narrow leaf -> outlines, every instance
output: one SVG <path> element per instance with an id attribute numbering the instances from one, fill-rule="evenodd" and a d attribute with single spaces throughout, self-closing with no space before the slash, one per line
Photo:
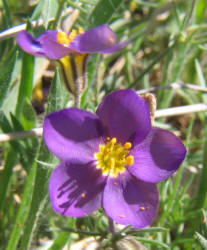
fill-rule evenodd
<path id="1" fill-rule="evenodd" d="M 20 118 L 22 114 L 22 109 L 25 98 L 26 98 L 30 99 L 32 95 L 33 78 L 34 74 L 34 58 L 32 55 L 28 54 L 25 52 L 23 52 L 22 67 L 21 78 L 19 90 L 17 103 L 16 110 L 16 114 L 18 118 Z"/>
<path id="2" fill-rule="evenodd" d="M 17 59 L 18 53 L 17 51 L 13 56 L 8 62 L 5 67 L 1 69 L 0 82 L 0 107 L 1 107 L 3 103 L 7 93 L 10 86 L 11 77 L 13 69 Z"/>
<path id="3" fill-rule="evenodd" d="M 203 249 L 207 249 L 207 239 L 202 236 L 202 235 L 197 232 L 195 232 L 197 238 L 199 242 L 203 248 Z"/>
<path id="4" fill-rule="evenodd" d="M 116 12 L 120 6 L 124 1 L 122 0 L 99 0 L 98 2 L 92 11 L 92 12 L 89 17 L 88 24 L 88 28 L 90 28 L 101 24 L 108 23 L 112 17 L 115 12 L 116 14 Z"/>

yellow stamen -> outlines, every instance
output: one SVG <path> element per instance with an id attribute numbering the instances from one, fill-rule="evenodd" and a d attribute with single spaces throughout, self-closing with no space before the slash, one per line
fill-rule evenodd
<path id="1" fill-rule="evenodd" d="M 81 27 L 78 28 L 78 33 L 81 34 L 83 34 L 84 33 L 84 29 Z"/>
<path id="2" fill-rule="evenodd" d="M 96 168 L 101 170 L 103 175 L 106 176 L 110 176 L 115 178 L 126 171 L 127 166 L 129 166 L 133 165 L 134 161 L 134 157 L 131 155 L 129 155 L 130 151 L 131 146 L 132 148 L 132 143 L 128 142 L 127 142 L 123 145 L 122 145 L 116 141 L 118 140 L 114 136 L 112 139 L 108 138 L 107 137 L 107 141 L 105 145 L 100 145 L 99 148 L 99 152 L 95 154 L 95 158 L 97 159 L 97 164 Z"/>
<path id="3" fill-rule="evenodd" d="M 69 42 L 73 41 L 78 34 L 78 32 L 77 31 L 73 29 L 69 35 L 68 39 L 69 37 Z"/>
<path id="4" fill-rule="evenodd" d="M 132 145 L 130 142 L 126 142 L 124 145 L 124 148 L 127 149 L 131 149 Z"/>
<path id="5" fill-rule="evenodd" d="M 112 158 L 110 160 L 110 168 L 113 169 L 115 165 L 115 160 L 116 159 Z"/>
<path id="6" fill-rule="evenodd" d="M 62 31 L 58 31 L 57 35 L 57 39 L 58 43 L 64 44 L 68 44 L 69 42 L 69 38 L 67 33 Z"/>
<path id="7" fill-rule="evenodd" d="M 134 156 L 130 155 L 126 158 L 126 160 L 128 165 L 130 166 L 134 164 Z"/>
<path id="8" fill-rule="evenodd" d="M 84 32 L 84 31 L 82 27 L 80 27 L 79 26 L 78 31 L 74 29 L 69 33 L 69 36 L 66 32 L 60 31 L 58 31 L 57 35 L 57 39 L 58 43 L 64 44 L 68 46 L 69 46 L 70 42 L 74 41 L 77 35 L 85 33 Z"/>
<path id="9" fill-rule="evenodd" d="M 142 210 L 145 210 L 146 208 L 142 206 L 140 206 L 141 211 Z"/>
<path id="10" fill-rule="evenodd" d="M 117 140 L 115 137 L 111 139 L 111 143 L 114 144 L 116 144 Z"/>

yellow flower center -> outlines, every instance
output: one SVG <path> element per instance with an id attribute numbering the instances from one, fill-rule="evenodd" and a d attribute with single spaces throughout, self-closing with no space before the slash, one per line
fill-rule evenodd
<path id="1" fill-rule="evenodd" d="M 97 163 L 96 168 L 102 170 L 102 174 L 105 176 L 116 177 L 120 174 L 125 172 L 127 166 L 129 166 L 133 165 L 134 161 L 134 157 L 131 155 L 129 155 L 132 145 L 130 142 L 126 142 L 123 146 L 119 143 L 117 143 L 117 139 L 115 138 L 109 139 L 111 138 L 107 138 L 108 142 L 104 145 L 100 145 L 99 147 L 100 151 L 94 155 L 97 160 Z"/>
<path id="2" fill-rule="evenodd" d="M 78 31 L 74 29 L 68 34 L 68 33 L 62 31 L 58 31 L 57 36 L 57 42 L 65 45 L 69 46 L 70 42 L 74 41 L 77 35 L 79 35 L 83 33 L 84 33 L 84 31 L 82 27 L 79 27 Z"/>

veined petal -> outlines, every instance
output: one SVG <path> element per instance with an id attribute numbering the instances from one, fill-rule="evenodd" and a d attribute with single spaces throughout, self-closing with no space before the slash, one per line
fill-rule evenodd
<path id="1" fill-rule="evenodd" d="M 20 47 L 25 51 L 30 54 L 37 56 L 45 56 L 45 53 L 43 48 L 41 42 L 34 38 L 32 36 L 29 32 L 25 31 L 22 31 L 18 33 L 17 37 L 17 41 Z"/>
<path id="2" fill-rule="evenodd" d="M 58 60 L 66 86 L 70 92 L 76 95 L 76 91 L 75 82 L 78 81 L 80 86 L 80 91 L 83 91 L 86 85 L 87 78 L 86 65 L 87 58 L 87 54 L 71 54 L 67 56 L 59 60 Z"/>
<path id="3" fill-rule="evenodd" d="M 180 139 L 170 132 L 166 130 L 154 127 L 143 142 L 132 149 L 131 153 L 134 157 L 134 163 L 129 169 L 130 173 L 137 177 L 137 178 L 147 182 L 156 183 L 164 180 L 168 178 L 177 170 L 184 159 L 186 154 L 186 149 Z"/>
<path id="4" fill-rule="evenodd" d="M 159 196 L 157 188 L 155 184 L 147 183 L 137 180 L 128 173 L 124 173 L 117 178 L 108 178 L 104 191 L 103 198 L 103 205 L 106 212 L 109 217 L 110 217 L 116 222 L 123 225 L 131 225 L 135 228 L 142 228 L 151 225 L 153 220 L 156 216 L 158 207 L 159 200 Z"/>
<path id="5" fill-rule="evenodd" d="M 149 132 L 151 128 L 150 113 L 146 103 L 134 90 L 119 90 L 107 95 L 99 106 L 97 110 L 97 114 L 100 118 L 108 137 L 116 137 L 120 143 L 124 143 L 127 141 L 133 142 L 134 145 L 141 142 L 145 138 Z"/>
<path id="6" fill-rule="evenodd" d="M 100 208 L 102 201 L 102 192 L 105 184 L 105 180 L 102 176 L 100 172 L 93 167 L 93 162 L 86 165 L 76 165 L 62 162 L 53 172 L 50 181 L 49 185 L 50 197 L 53 209 L 58 213 L 66 216 L 77 217 L 81 217 L 86 216 Z"/>
<path id="7" fill-rule="evenodd" d="M 86 111 L 75 108 L 71 108 L 69 109 L 65 109 L 49 114 L 45 119 L 43 127 L 43 134 L 45 142 L 50 151 L 62 160 L 70 161 L 78 163 L 85 163 L 90 161 L 94 159 L 94 153 L 99 151 L 99 144 L 101 143 L 102 129 L 99 119 L 96 115 Z"/>
<path id="8" fill-rule="evenodd" d="M 81 53 L 89 53 L 100 52 L 110 48 L 111 47 L 115 45 L 118 41 L 117 36 L 109 26 L 104 24 L 88 30 L 86 31 L 82 34 L 77 36 L 74 40 L 70 45 L 70 48 Z"/>

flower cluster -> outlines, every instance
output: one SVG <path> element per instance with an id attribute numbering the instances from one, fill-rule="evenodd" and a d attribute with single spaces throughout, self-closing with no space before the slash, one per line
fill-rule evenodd
<path id="1" fill-rule="evenodd" d="M 51 177 L 49 186 L 50 196 L 53 208 L 56 212 L 66 216 L 77 217 L 87 216 L 101 207 L 105 209 L 107 215 L 119 224 L 128 225 L 132 224 L 134 228 L 141 228 L 151 225 L 157 213 L 159 201 L 159 194 L 156 185 L 156 183 L 167 179 L 177 170 L 184 159 L 186 154 L 186 150 L 182 142 L 173 134 L 169 131 L 151 126 L 150 115 L 147 105 L 143 99 L 132 90 L 120 90 L 107 95 L 99 106 L 97 110 L 96 114 L 83 110 L 75 108 L 64 109 L 50 114 L 45 118 L 43 129 L 43 133 L 45 142 L 50 151 L 56 155 L 61 161 L 60 165 L 54 170 Z"/>

